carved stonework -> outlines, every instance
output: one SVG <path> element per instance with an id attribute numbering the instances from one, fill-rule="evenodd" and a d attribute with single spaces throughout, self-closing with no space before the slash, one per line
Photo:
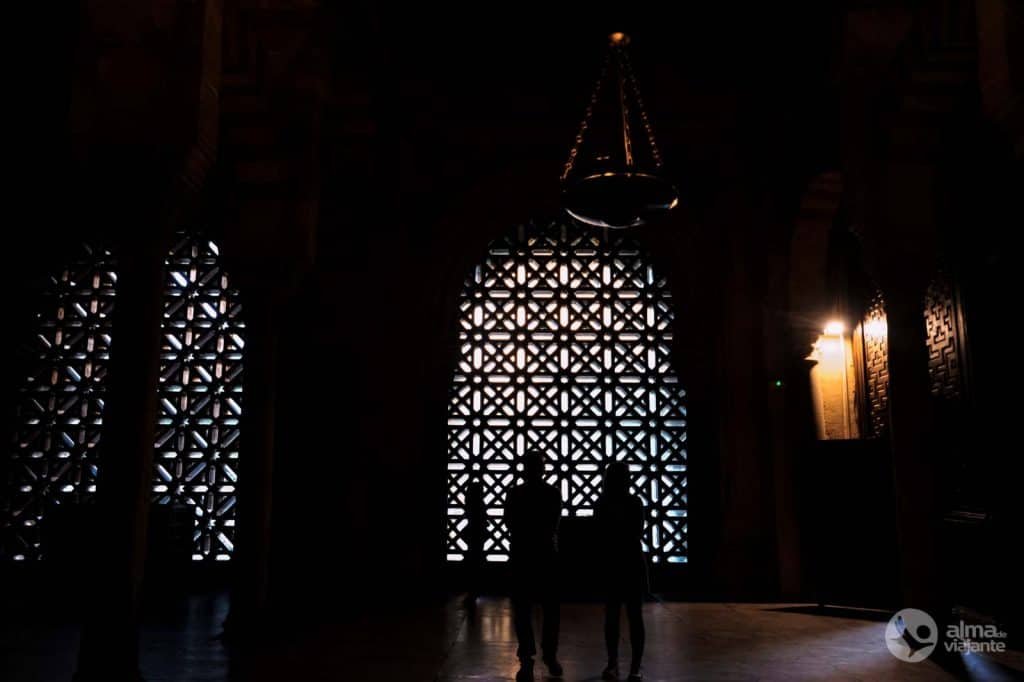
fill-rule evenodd
<path id="1" fill-rule="evenodd" d="M 924 314 L 927 335 L 928 365 L 932 394 L 937 397 L 953 400 L 960 398 L 963 392 L 963 375 L 961 325 L 959 306 L 952 283 L 946 275 L 940 273 L 930 284 L 925 295 Z"/>
<path id="2" fill-rule="evenodd" d="M 863 354 L 863 369 L 865 384 L 869 432 L 874 437 L 881 437 L 888 429 L 889 376 L 888 356 L 887 321 L 884 299 L 879 291 L 872 298 L 862 322 Z"/>

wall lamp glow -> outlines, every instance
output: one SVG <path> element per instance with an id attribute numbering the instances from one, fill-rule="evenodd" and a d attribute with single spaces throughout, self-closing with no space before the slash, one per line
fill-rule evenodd
<path id="1" fill-rule="evenodd" d="M 827 322 L 824 328 L 824 334 L 836 336 L 841 335 L 845 332 L 845 326 L 842 321 L 835 320 Z"/>

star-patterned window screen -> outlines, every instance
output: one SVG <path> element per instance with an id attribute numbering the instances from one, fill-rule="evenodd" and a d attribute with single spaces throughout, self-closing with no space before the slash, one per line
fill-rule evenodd
<path id="1" fill-rule="evenodd" d="M 159 406 L 155 440 L 153 502 L 186 506 L 194 517 L 192 559 L 227 560 L 233 551 L 235 493 L 241 407 L 244 322 L 238 297 L 221 268 L 217 244 L 199 237 L 180 235 L 166 259 L 160 356 Z M 103 422 L 104 380 L 111 352 L 113 311 L 117 279 L 115 261 L 108 251 L 85 247 L 84 252 L 71 266 L 49 280 L 28 354 L 35 365 L 23 384 L 18 402 L 17 425 L 3 498 L 0 558 L 30 560 L 46 556 L 40 528 L 54 505 L 87 504 L 96 487 Z"/>
<path id="2" fill-rule="evenodd" d="M 155 442 L 154 501 L 161 504 L 182 504 L 190 507 L 195 517 L 193 559 L 229 560 L 233 545 L 243 383 L 244 326 L 238 292 L 230 288 L 228 278 L 219 262 L 219 249 L 213 241 L 183 237 L 174 245 L 166 262 L 159 387 L 159 408 Z"/>
<path id="3" fill-rule="evenodd" d="M 459 355 L 448 406 L 448 426 L 446 558 L 461 563 L 478 551 L 488 563 L 508 561 L 510 545 L 502 512 L 506 491 L 516 483 L 520 455 L 534 447 L 548 454 L 547 481 L 561 490 L 564 516 L 591 517 L 600 492 L 603 467 L 615 459 L 629 464 L 633 489 L 645 506 L 644 548 L 653 563 L 684 564 L 687 560 L 687 470 L 685 393 L 672 367 L 673 311 L 670 289 L 629 234 L 589 229 L 570 222 L 522 225 L 512 234 L 491 244 L 486 260 L 474 269 L 461 294 L 458 311 Z M 474 480 L 481 488 L 484 513 L 481 548 L 470 548 L 473 534 L 467 512 L 467 493 Z"/>

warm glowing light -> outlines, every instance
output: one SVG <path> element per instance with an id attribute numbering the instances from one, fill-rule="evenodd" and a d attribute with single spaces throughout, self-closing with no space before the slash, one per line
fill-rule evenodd
<path id="1" fill-rule="evenodd" d="M 887 321 L 884 319 L 875 318 L 869 320 L 864 323 L 864 332 L 865 336 L 875 339 L 884 339 L 887 335 Z"/>
<path id="2" fill-rule="evenodd" d="M 614 32 L 609 35 L 609 40 L 612 45 L 617 46 L 622 46 L 624 47 L 629 45 L 630 40 L 628 35 L 622 32 Z"/>
<path id="3" fill-rule="evenodd" d="M 824 334 L 829 335 L 840 335 L 844 333 L 845 329 L 843 322 L 836 320 L 832 320 L 827 323 L 824 328 Z"/>

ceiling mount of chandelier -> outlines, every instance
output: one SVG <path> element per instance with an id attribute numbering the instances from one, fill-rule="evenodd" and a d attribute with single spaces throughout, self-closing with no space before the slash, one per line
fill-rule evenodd
<path id="1" fill-rule="evenodd" d="M 662 161 L 627 52 L 630 39 L 628 35 L 619 32 L 610 34 L 605 64 L 592 92 L 590 101 L 561 176 L 563 207 L 570 216 L 583 223 L 597 227 L 624 228 L 642 225 L 674 208 L 678 202 L 678 193 L 674 185 L 662 176 Z"/>

